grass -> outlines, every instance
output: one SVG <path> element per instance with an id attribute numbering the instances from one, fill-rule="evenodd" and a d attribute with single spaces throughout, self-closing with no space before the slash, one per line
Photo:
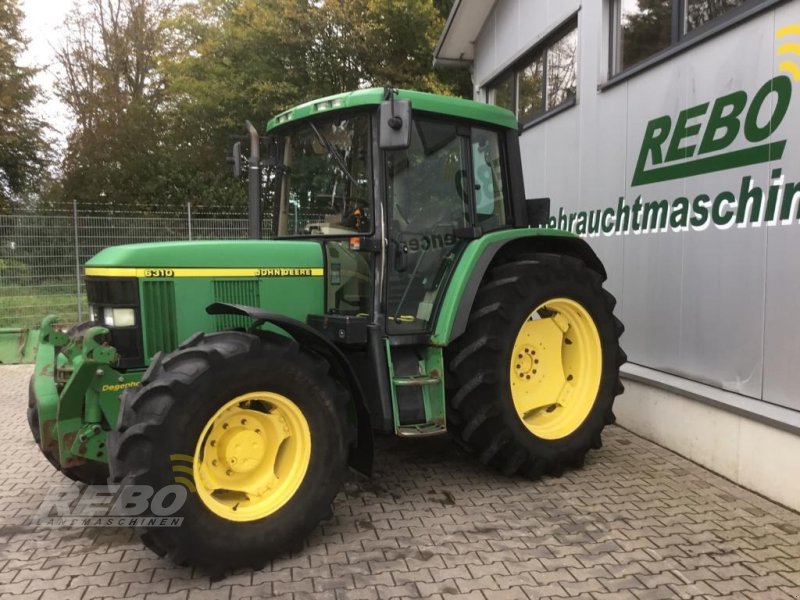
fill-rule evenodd
<path id="1" fill-rule="evenodd" d="M 73 323 L 78 321 L 78 314 L 74 284 L 71 290 L 69 284 L 59 284 L 36 286 L 10 286 L 0 285 L 0 328 L 38 328 L 43 318 L 49 314 L 57 314 L 61 319 L 63 323 Z M 85 298 L 82 298 L 82 320 L 86 319 L 88 315 L 88 309 Z"/>

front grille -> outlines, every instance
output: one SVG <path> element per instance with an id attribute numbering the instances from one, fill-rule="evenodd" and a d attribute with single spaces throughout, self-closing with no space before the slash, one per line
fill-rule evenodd
<path id="1" fill-rule="evenodd" d="M 153 356 L 158 351 L 170 352 L 178 346 L 178 335 L 176 317 L 175 289 L 173 281 L 143 281 L 142 286 L 143 293 L 142 308 L 146 354 L 148 358 Z"/>
<path id="2" fill-rule="evenodd" d="M 98 278 L 87 278 L 85 280 L 85 285 L 89 304 L 101 306 L 123 307 L 138 306 L 138 297 L 137 280 L 133 278 L 110 278 L 106 277 Z"/>
<path id="3" fill-rule="evenodd" d="M 256 307 L 260 305 L 259 282 L 254 280 L 215 280 L 213 284 L 215 301 L 219 302 Z M 252 322 L 251 318 L 235 315 L 215 315 L 215 325 L 217 330 L 244 328 L 248 327 Z"/>

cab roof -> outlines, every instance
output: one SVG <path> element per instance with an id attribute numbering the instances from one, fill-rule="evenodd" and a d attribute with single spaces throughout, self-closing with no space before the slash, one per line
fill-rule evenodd
<path id="1" fill-rule="evenodd" d="M 481 122 L 510 129 L 517 129 L 518 123 L 513 113 L 509 110 L 492 105 L 455 97 L 445 96 L 409 90 L 397 90 L 396 99 L 411 101 L 412 109 Z M 377 105 L 384 101 L 385 94 L 384 88 L 369 88 L 321 98 L 299 105 L 281 113 L 267 123 L 267 132 L 276 128 L 309 117 L 328 112 L 364 106 Z"/>

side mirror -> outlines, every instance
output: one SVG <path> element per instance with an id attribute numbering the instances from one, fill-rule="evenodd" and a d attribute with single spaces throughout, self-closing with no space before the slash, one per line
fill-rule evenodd
<path id="1" fill-rule="evenodd" d="M 546 225 L 548 223 L 550 216 L 550 197 L 546 198 L 528 199 L 525 201 L 528 225 L 531 227 L 537 227 Z"/>
<path id="2" fill-rule="evenodd" d="M 240 178 L 242 174 L 241 142 L 237 142 L 233 144 L 231 156 L 228 158 L 228 162 L 232 164 L 233 168 L 233 176 L 236 178 Z"/>
<path id="3" fill-rule="evenodd" d="M 395 100 L 386 100 L 380 105 L 379 116 L 379 147 L 384 150 L 401 150 L 409 147 L 411 139 L 412 111 L 410 100 Z"/>

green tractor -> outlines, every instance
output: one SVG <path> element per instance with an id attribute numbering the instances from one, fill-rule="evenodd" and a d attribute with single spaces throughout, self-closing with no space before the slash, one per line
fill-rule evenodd
<path id="1" fill-rule="evenodd" d="M 251 130 L 250 240 L 137 244 L 107 248 L 87 262 L 84 276 L 92 320 L 63 332 L 54 317 L 45 318 L 29 402 L 29 421 L 36 441 L 52 465 L 74 480 L 161 489 L 177 483 L 187 488 L 180 527 L 139 526 L 142 541 L 157 554 L 212 571 L 261 566 L 271 557 L 294 548 L 327 516 L 349 468 L 370 474 L 374 431 L 418 438 L 448 433 L 483 463 L 506 474 L 538 477 L 581 465 L 588 450 L 601 447 L 601 430 L 613 421 L 612 402 L 622 390 L 618 372 L 625 358 L 618 341 L 624 326 L 613 316 L 614 298 L 601 287 L 607 273 L 587 243 L 566 232 L 547 228 L 549 199 L 525 200 L 516 119 L 505 109 L 466 100 L 402 90 L 366 89 L 305 103 L 270 120 L 265 140 Z M 272 239 L 262 239 L 259 197 L 267 207 Z"/>

